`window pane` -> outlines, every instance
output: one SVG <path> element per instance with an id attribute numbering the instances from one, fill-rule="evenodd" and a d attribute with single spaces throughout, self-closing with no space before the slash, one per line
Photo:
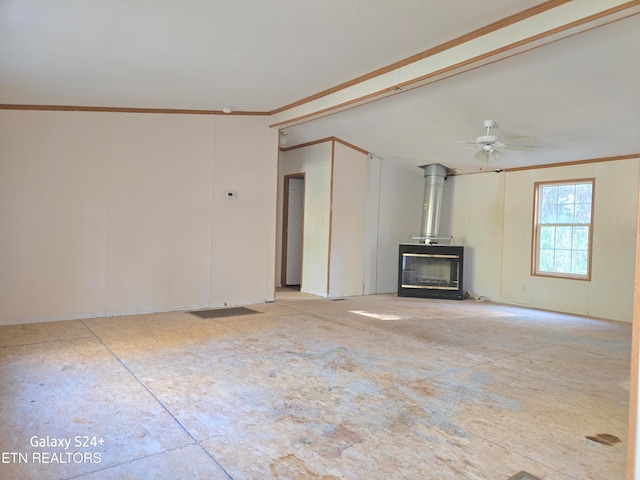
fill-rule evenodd
<path id="1" fill-rule="evenodd" d="M 540 271 L 550 272 L 554 272 L 555 257 L 553 249 L 541 249 L 539 257 L 539 267 L 538 267 Z"/>
<path id="2" fill-rule="evenodd" d="M 575 215 L 575 223 L 591 223 L 591 204 L 584 203 L 580 203 L 576 204 Z"/>
<path id="3" fill-rule="evenodd" d="M 575 219 L 574 214 L 574 208 L 575 208 L 574 204 L 560 204 L 558 207 L 558 218 L 557 223 L 574 223 Z"/>
<path id="4" fill-rule="evenodd" d="M 589 231 L 589 227 L 573 227 L 572 244 L 572 248 L 574 251 L 577 250 L 588 251 Z"/>
<path id="5" fill-rule="evenodd" d="M 565 249 L 570 250 L 572 241 L 572 231 L 573 227 L 568 226 L 564 227 L 557 227 L 556 230 L 555 249 Z"/>
<path id="6" fill-rule="evenodd" d="M 576 203 L 586 203 L 590 204 L 592 201 L 592 183 L 585 183 L 583 184 L 576 184 Z"/>
<path id="7" fill-rule="evenodd" d="M 547 204 L 557 204 L 558 190 L 558 186 L 545 186 L 540 189 L 542 190 L 541 199 L 542 203 Z"/>
<path id="8" fill-rule="evenodd" d="M 571 273 L 571 266 L 572 254 L 571 250 L 557 249 L 555 251 L 555 272 L 562 273 Z"/>
<path id="9" fill-rule="evenodd" d="M 540 226 L 540 248 L 545 249 L 553 249 L 555 245 L 555 231 L 556 227 L 552 226 Z"/>
<path id="10" fill-rule="evenodd" d="M 572 185 L 562 185 L 558 187 L 558 204 L 570 204 L 575 203 L 575 185 L 571 184 Z"/>
<path id="11" fill-rule="evenodd" d="M 557 195 L 558 187 L 556 186 L 541 187 L 541 192 L 539 204 L 539 223 L 553 223 L 557 222 Z"/>
<path id="12" fill-rule="evenodd" d="M 554 204 L 548 204 L 544 203 L 540 209 L 540 216 L 539 223 L 557 223 L 557 204 L 553 203 Z"/>
<path id="13" fill-rule="evenodd" d="M 579 274 L 586 275 L 588 272 L 588 251 L 573 251 L 572 260 L 572 264 L 571 273 L 575 274 Z"/>

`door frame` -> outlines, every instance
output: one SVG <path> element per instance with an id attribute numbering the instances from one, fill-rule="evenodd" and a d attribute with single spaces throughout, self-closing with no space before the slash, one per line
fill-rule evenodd
<path id="1" fill-rule="evenodd" d="M 303 239 L 304 237 L 304 208 L 306 192 L 306 173 L 304 172 L 284 175 L 283 198 L 283 210 L 282 233 L 281 273 L 281 285 L 284 287 L 289 286 L 286 282 L 287 252 L 288 238 L 288 222 L 289 200 L 289 183 L 291 179 L 303 179 L 303 206 L 302 221 Z M 301 272 L 300 276 L 302 285 L 302 271 L 304 266 L 301 257 Z M 301 253 L 303 252 L 304 246 L 304 242 L 301 246 Z"/>

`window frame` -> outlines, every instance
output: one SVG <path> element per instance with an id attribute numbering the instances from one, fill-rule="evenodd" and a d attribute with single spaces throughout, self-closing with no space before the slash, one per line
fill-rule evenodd
<path id="1" fill-rule="evenodd" d="M 557 278 L 573 280 L 591 281 L 592 275 L 593 240 L 595 195 L 596 183 L 594 177 L 585 178 L 534 182 L 534 195 L 533 214 L 532 237 L 531 266 L 531 275 L 533 276 Z M 541 187 L 553 185 L 570 185 L 583 184 L 586 183 L 591 183 L 591 208 L 588 238 L 587 263 L 587 273 L 586 275 L 563 272 L 555 272 L 539 271 L 538 266 L 539 252 L 540 224 L 538 220 L 539 212 Z M 578 225 L 582 226 L 587 224 L 562 224 L 558 223 L 557 225 Z"/>

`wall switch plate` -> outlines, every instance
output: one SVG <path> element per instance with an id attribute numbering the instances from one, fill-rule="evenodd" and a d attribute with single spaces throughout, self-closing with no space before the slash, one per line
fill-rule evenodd
<path id="1" fill-rule="evenodd" d="M 230 199 L 234 199 L 237 198 L 237 192 L 235 191 L 226 191 L 225 193 L 225 197 Z"/>

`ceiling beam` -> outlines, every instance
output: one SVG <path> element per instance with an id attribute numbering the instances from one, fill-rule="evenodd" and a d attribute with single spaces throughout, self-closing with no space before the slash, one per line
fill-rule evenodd
<path id="1" fill-rule="evenodd" d="M 551 1 L 489 25 L 464 36 L 382 69 L 272 112 L 269 126 L 283 128 L 303 123 L 423 86 L 530 50 L 640 13 L 640 1 L 602 0 L 595 2 L 587 0 L 573 0 L 569 2 L 561 1 Z"/>

